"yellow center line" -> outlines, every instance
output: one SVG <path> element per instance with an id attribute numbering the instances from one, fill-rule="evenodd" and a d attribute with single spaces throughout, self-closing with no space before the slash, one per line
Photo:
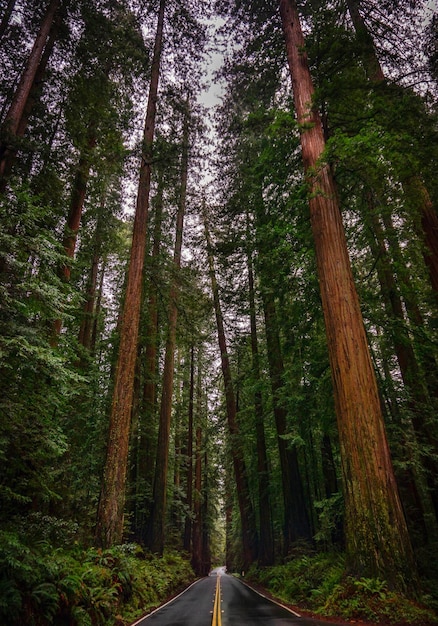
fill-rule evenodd
<path id="1" fill-rule="evenodd" d="M 218 576 L 217 579 L 215 598 L 213 611 L 212 626 L 221 626 L 221 597 L 220 580 L 220 576 Z"/>

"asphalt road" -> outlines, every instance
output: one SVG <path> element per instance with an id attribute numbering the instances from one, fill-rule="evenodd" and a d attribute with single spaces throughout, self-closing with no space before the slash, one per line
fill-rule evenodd
<path id="1" fill-rule="evenodd" d="M 147 616 L 137 621 L 132 626 L 280 626 L 300 625 L 305 626 L 329 626 L 326 622 L 320 622 L 302 617 L 260 595 L 235 578 L 226 574 L 223 568 L 219 568 L 206 577 L 196 582 L 171 601 Z"/>

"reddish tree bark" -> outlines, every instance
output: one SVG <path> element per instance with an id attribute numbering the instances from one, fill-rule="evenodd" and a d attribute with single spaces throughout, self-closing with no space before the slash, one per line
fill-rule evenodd
<path id="1" fill-rule="evenodd" d="M 127 283 L 126 293 L 121 325 L 119 351 L 116 369 L 109 428 L 107 451 L 97 516 L 96 538 L 101 546 L 110 546 L 121 541 L 123 532 L 123 517 L 125 498 L 126 476 L 134 375 L 137 350 L 142 293 L 143 270 L 146 245 L 147 223 L 150 191 L 153 139 L 154 135 L 164 19 L 165 0 L 161 0 L 159 10 L 151 73 L 151 77 L 144 132 L 143 154 L 141 162 Z"/>
<path id="2" fill-rule="evenodd" d="M 15 135 L 16 139 L 24 136 L 28 125 L 31 114 L 40 95 L 42 85 L 46 75 L 47 64 L 51 55 L 57 38 L 61 21 L 61 12 L 59 11 L 55 17 L 50 30 L 48 38 L 30 89 Z M 6 150 L 4 155 L 3 172 L 0 181 L 0 192 L 4 192 L 6 187 L 7 181 L 12 171 L 17 152 L 16 148 L 13 146 Z"/>
<path id="3" fill-rule="evenodd" d="M 147 308 L 145 338 L 146 346 L 144 358 L 144 380 L 140 410 L 140 429 L 135 480 L 136 486 L 136 495 L 134 507 L 133 532 L 138 541 L 142 542 L 146 541 L 147 525 L 150 513 L 152 484 L 153 484 L 157 442 L 157 433 L 156 412 L 157 406 L 156 392 L 158 372 L 157 354 L 158 350 L 158 293 L 159 271 L 159 260 L 161 245 L 163 206 L 163 181 L 162 172 L 158 171 L 158 176 L 156 196 L 153 203 L 154 207 L 154 220 L 152 253 L 149 260 L 151 277 L 147 286 L 149 298 Z"/>
<path id="4" fill-rule="evenodd" d="M 63 242 L 65 254 L 72 261 L 75 255 L 76 244 L 82 216 L 91 166 L 91 155 L 95 148 L 97 142 L 97 138 L 95 134 L 94 126 L 88 128 L 88 137 L 87 146 L 82 150 L 79 161 L 72 189 L 69 209 Z M 54 347 L 57 344 L 62 325 L 62 321 L 59 317 L 53 324 L 53 329 L 51 343 Z M 68 261 L 60 269 L 61 278 L 66 282 L 70 282 L 71 272 L 71 265 Z"/>
<path id="5" fill-rule="evenodd" d="M 178 272 L 181 266 L 181 259 L 184 219 L 186 206 L 189 148 L 189 108 L 187 102 L 187 110 L 184 123 L 182 156 L 181 163 L 181 189 L 176 224 L 176 232 L 173 262 L 175 274 L 170 290 L 168 332 L 166 343 L 159 422 L 158 440 L 153 492 L 153 501 L 147 539 L 147 544 L 154 553 L 162 554 L 164 549 L 165 529 L 167 506 L 167 482 L 169 458 L 169 447 L 173 390 L 174 364 L 179 293 L 178 284 Z"/>
<path id="6" fill-rule="evenodd" d="M 48 6 L 32 49 L 14 95 L 12 102 L 3 122 L 2 129 L 3 138 L 0 147 L 0 179 L 3 179 L 5 175 L 10 151 L 13 146 L 14 141 L 34 82 L 45 46 L 57 12 L 60 5 L 60 0 L 51 0 Z"/>
<path id="7" fill-rule="evenodd" d="M 319 115 L 313 104 L 314 94 L 297 7 L 294 0 L 280 0 L 280 11 L 286 44 L 287 56 L 292 81 L 296 114 L 301 131 L 302 156 L 309 188 L 309 206 L 333 383 L 340 444 L 346 512 L 346 542 L 349 570 L 364 576 L 381 577 L 395 588 L 404 588 L 415 579 L 415 565 L 407 528 L 399 497 L 386 436 L 375 375 L 373 369 L 357 293 L 355 289 L 335 185 L 329 166 L 322 161 L 325 144 Z"/>

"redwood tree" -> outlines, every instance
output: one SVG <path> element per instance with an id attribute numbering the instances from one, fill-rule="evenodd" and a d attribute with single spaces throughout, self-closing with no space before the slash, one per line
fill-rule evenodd
<path id="1" fill-rule="evenodd" d="M 154 135 L 164 20 L 166 0 L 161 0 L 159 8 L 151 72 L 151 78 L 145 123 L 143 150 L 141 162 L 126 292 L 121 326 L 119 351 L 114 384 L 106 458 L 99 503 L 96 531 L 96 539 L 103 546 L 109 546 L 122 540 L 123 520 L 131 411 L 132 403 L 134 374 L 137 350 L 142 293 L 143 270 L 146 245 L 146 240 L 152 160 L 152 148 Z"/>
<path id="2" fill-rule="evenodd" d="M 48 5 L 38 33 L 36 37 L 11 103 L 2 125 L 2 136 L 0 146 L 0 190 L 4 185 L 4 181 L 2 180 L 6 173 L 9 155 L 14 143 L 27 102 L 38 70 L 45 46 L 57 12 L 60 6 L 60 0 L 51 0 Z"/>
<path id="3" fill-rule="evenodd" d="M 174 249 L 173 264 L 175 272 L 170 289 L 168 331 L 166 343 L 159 421 L 158 439 L 153 492 L 153 501 L 147 539 L 147 543 L 153 552 L 162 554 L 164 549 L 166 515 L 167 507 L 167 484 L 172 403 L 177 321 L 178 315 L 178 275 L 181 265 L 181 261 L 184 219 L 186 207 L 189 149 L 189 121 L 190 117 L 189 104 L 187 100 L 184 122 L 181 165 L 181 185 L 179 203 L 176 222 L 176 233 Z"/>
<path id="4" fill-rule="evenodd" d="M 384 578 L 395 588 L 405 588 L 415 577 L 415 567 L 411 545 L 393 471 L 381 409 L 377 385 L 371 360 L 358 297 L 354 283 L 336 189 L 330 167 L 324 160 L 325 142 L 319 113 L 314 105 L 314 93 L 297 6 L 294 0 L 280 0 L 279 6 L 286 43 L 287 58 L 292 81 L 295 109 L 299 126 L 303 161 L 309 189 L 309 206 L 332 376 L 340 442 L 344 493 L 346 506 L 346 543 L 349 570 L 361 575 Z"/>

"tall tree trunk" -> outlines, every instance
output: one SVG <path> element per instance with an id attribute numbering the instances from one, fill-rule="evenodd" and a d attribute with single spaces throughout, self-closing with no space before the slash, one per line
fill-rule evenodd
<path id="1" fill-rule="evenodd" d="M 137 350 L 142 293 L 143 270 L 146 245 L 147 224 L 151 176 L 152 154 L 163 33 L 165 0 L 161 0 L 159 10 L 151 73 L 151 78 L 145 124 L 142 162 L 141 162 L 132 240 L 126 293 L 121 325 L 119 350 L 111 409 L 107 451 L 97 515 L 96 538 L 101 546 L 110 546 L 121 541 L 123 532 L 123 519 L 130 424 L 134 375 Z"/>
<path id="2" fill-rule="evenodd" d="M 362 48 L 365 65 L 365 70 L 370 80 L 376 82 L 382 82 L 385 78 L 383 70 L 378 59 L 373 40 L 361 15 L 359 9 L 361 0 L 345 0 L 356 32 L 356 37 Z"/>
<path id="3" fill-rule="evenodd" d="M 402 181 L 404 191 L 418 211 L 421 219 L 422 236 L 425 244 L 425 249 L 423 253 L 424 259 L 429 272 L 432 287 L 438 298 L 438 215 L 432 203 L 428 190 L 418 174 L 414 172 L 411 176 Z M 361 0 L 346 0 L 347 5 L 358 41 L 362 43 L 366 72 L 370 81 L 377 84 L 385 81 L 385 76 L 377 55 L 372 37 L 360 12 Z"/>
<path id="4" fill-rule="evenodd" d="M 164 188 L 162 170 L 158 170 L 157 192 L 153 203 L 154 211 L 153 244 L 151 258 L 149 259 L 151 276 L 147 288 L 149 298 L 147 308 L 145 339 L 146 345 L 144 360 L 144 381 L 141 405 L 140 426 L 137 461 L 136 488 L 135 513 L 133 523 L 134 536 L 141 542 L 145 541 L 151 504 L 157 441 L 157 425 L 156 421 L 157 407 L 156 391 L 158 372 L 158 301 L 159 261 L 161 246 L 163 210 L 163 194 Z"/>
<path id="5" fill-rule="evenodd" d="M 81 152 L 72 189 L 71 196 L 70 205 L 63 242 L 64 251 L 69 260 L 74 258 L 78 233 L 82 216 L 86 193 L 87 186 L 90 174 L 92 155 L 98 142 L 94 125 L 89 127 L 88 132 L 87 144 Z M 71 274 L 71 265 L 65 264 L 61 270 L 64 281 L 69 281 Z"/>
<path id="6" fill-rule="evenodd" d="M 194 392 L 194 371 L 195 367 L 194 360 L 194 347 L 192 344 L 190 352 L 190 371 L 189 394 L 188 417 L 187 446 L 187 476 L 186 481 L 187 485 L 186 494 L 186 503 L 188 514 L 186 515 L 184 533 L 183 547 L 187 552 L 191 552 L 192 524 L 191 514 L 193 507 L 193 426 Z"/>
<path id="7" fill-rule="evenodd" d="M 228 354 L 222 313 L 220 304 L 219 293 L 215 272 L 211 241 L 206 212 L 204 203 L 203 211 L 204 224 L 207 246 L 208 260 L 217 326 L 218 340 L 221 358 L 221 364 L 224 383 L 228 426 L 230 437 L 231 451 L 233 463 L 241 523 L 244 567 L 246 568 L 257 559 L 258 547 L 258 539 L 254 513 L 249 491 L 248 480 L 237 420 L 236 400 L 233 386 Z"/>
<path id="8" fill-rule="evenodd" d="M 391 253 L 393 264 L 397 269 L 397 278 L 400 285 L 400 291 L 402 295 L 408 318 L 413 329 L 413 335 L 422 335 L 425 324 L 423 316 L 418 303 L 416 290 L 412 284 L 411 275 L 411 269 L 407 264 L 400 243 L 398 235 L 391 216 L 385 211 L 383 211 L 382 220 L 384 227 L 384 233 L 382 233 L 388 242 L 388 249 Z M 430 398 L 436 401 L 438 398 L 438 387 L 437 374 L 438 370 L 436 356 L 436 351 L 429 349 L 429 346 L 422 346 L 418 351 L 417 357 L 422 366 L 423 374 L 423 379 L 426 383 Z M 434 437 L 438 434 L 435 427 L 435 432 Z"/>
<path id="9" fill-rule="evenodd" d="M 231 472 L 226 467 L 225 476 L 225 530 L 226 534 L 225 541 L 225 564 L 228 571 L 232 571 L 233 567 L 232 535 L 233 507 L 232 484 L 232 479 Z"/>
<path id="10" fill-rule="evenodd" d="M 103 216 L 103 212 L 105 207 L 106 195 L 104 191 L 101 198 L 100 207 L 101 214 L 98 217 L 94 234 L 93 253 L 91 266 L 86 288 L 86 297 L 81 322 L 78 339 L 79 344 L 83 346 L 88 352 L 91 352 L 93 329 L 96 310 L 96 304 L 97 284 L 99 263 L 101 259 L 101 231 Z"/>
<path id="11" fill-rule="evenodd" d="M 403 305 L 396 282 L 394 274 L 392 273 L 381 225 L 369 198 L 369 211 L 375 242 L 371 242 L 373 255 L 378 259 L 376 266 L 378 278 L 387 315 L 390 321 L 389 327 L 392 331 L 392 336 L 394 349 L 404 385 L 409 395 L 409 407 L 411 411 L 414 429 L 418 443 L 425 444 L 438 443 L 433 441 L 423 423 L 423 417 L 428 399 L 428 392 L 421 372 L 407 327 Z M 407 496 L 416 495 L 410 506 L 411 526 L 425 531 L 425 520 L 423 514 L 423 508 L 417 497 L 418 490 L 413 488 L 414 480 L 411 470 L 407 468 L 402 474 L 403 480 L 401 487 Z M 438 475 L 432 461 L 432 469 L 426 463 L 431 461 L 429 457 L 423 461 L 427 471 L 427 479 L 436 515 L 436 486 L 434 486 L 434 476 Z"/>
<path id="12" fill-rule="evenodd" d="M 265 327 L 274 416 L 276 428 L 281 472 L 284 512 L 284 525 L 283 530 L 284 544 L 283 549 L 285 556 L 293 544 L 300 540 L 312 541 L 312 531 L 304 495 L 303 480 L 301 475 L 296 446 L 290 447 L 285 438 L 287 434 L 287 412 L 282 401 L 284 381 L 284 367 L 279 336 L 276 310 L 272 295 L 267 289 L 262 287 L 262 297 L 265 321 Z"/>
<path id="13" fill-rule="evenodd" d="M 26 131 L 31 114 L 39 98 L 46 73 L 47 64 L 51 55 L 58 35 L 61 22 L 61 11 L 58 11 L 52 24 L 47 41 L 31 86 L 15 135 L 16 139 L 23 137 Z M 4 154 L 3 172 L 0 181 L 0 192 L 3 193 L 6 187 L 7 181 L 11 173 L 16 156 L 17 151 L 15 146 L 11 146 Z"/>
<path id="14" fill-rule="evenodd" d="M 207 576 L 211 569 L 211 561 L 210 534 L 208 520 L 209 494 L 208 474 L 209 472 L 207 448 L 205 446 L 203 469 L 203 492 L 201 516 L 202 518 L 202 556 L 201 571 L 203 576 Z"/>
<path id="15" fill-rule="evenodd" d="M 195 467 L 195 483 L 194 496 L 193 519 L 192 550 L 191 564 L 196 575 L 202 575 L 202 430 L 199 424 L 196 429 Z M 198 419 L 201 417 L 198 414 Z"/>
<path id="16" fill-rule="evenodd" d="M 86 289 L 86 301 L 84 305 L 83 314 L 80 327 L 78 339 L 78 343 L 84 347 L 89 352 L 91 348 L 91 344 L 94 314 L 95 310 L 95 303 L 97 286 L 98 270 L 100 259 L 100 255 L 99 250 L 95 249 L 92 260 L 91 267 Z"/>
<path id="17" fill-rule="evenodd" d="M 93 354 L 95 354 L 98 335 L 99 329 L 99 321 L 100 315 L 102 308 L 103 288 L 107 263 L 107 259 L 104 255 L 102 262 L 102 267 L 101 265 L 99 284 L 93 318 L 93 322 L 91 335 L 90 352 Z"/>
<path id="18" fill-rule="evenodd" d="M 88 129 L 87 145 L 82 149 L 72 189 L 69 209 L 63 242 L 65 254 L 68 259 L 73 260 L 76 248 L 77 237 L 79 230 L 82 216 L 91 166 L 91 158 L 97 142 L 95 127 L 92 124 Z M 63 321 L 59 318 L 54 321 L 51 343 L 54 347 L 57 343 Z M 60 269 L 62 280 L 69 283 L 71 275 L 71 265 L 68 261 Z"/>
<path id="19" fill-rule="evenodd" d="M 312 105 L 314 94 L 297 7 L 294 0 L 280 0 L 280 9 L 293 88 L 296 114 L 301 130 L 302 155 L 309 188 L 309 206 L 332 375 L 340 443 L 346 511 L 346 544 L 349 570 L 363 576 L 380 577 L 388 581 L 392 587 L 405 589 L 415 578 L 415 565 L 406 523 L 400 501 L 389 451 L 376 382 L 357 294 L 354 283 L 335 185 L 329 166 L 322 161 L 325 145 L 319 113 Z"/>
<path id="20" fill-rule="evenodd" d="M 264 423 L 263 402 L 261 388 L 261 378 L 257 331 L 253 267 L 251 254 L 248 250 L 248 273 L 251 335 L 252 367 L 256 389 L 254 395 L 257 451 L 258 486 L 259 494 L 259 522 L 260 526 L 259 535 L 259 545 L 258 562 L 262 565 L 272 565 L 275 559 L 270 494 L 270 482 Z"/>
<path id="21" fill-rule="evenodd" d="M 171 419 L 175 352 L 179 289 L 178 284 L 178 274 L 181 264 L 181 258 L 184 218 L 186 206 L 188 167 L 189 135 L 189 107 L 187 101 L 187 110 L 184 123 L 181 168 L 181 187 L 176 226 L 176 232 L 173 263 L 175 274 L 170 289 L 168 330 L 165 353 L 159 423 L 158 440 L 153 492 L 153 502 L 148 531 L 147 544 L 154 553 L 162 554 L 164 549 L 165 530 L 167 503 L 167 483 L 169 456 L 169 446 Z"/>
<path id="22" fill-rule="evenodd" d="M 205 416 L 203 404 L 201 359 L 199 357 L 198 365 L 196 397 L 196 412 L 198 424 L 196 430 L 196 437 L 194 467 L 195 482 L 193 500 L 193 522 L 192 553 L 191 562 L 194 572 L 199 576 L 207 576 L 211 568 L 211 560 L 210 541 L 208 519 L 208 495 L 209 491 L 208 478 L 208 457 L 204 424 L 205 424 Z"/>
<path id="23" fill-rule="evenodd" d="M 10 149 L 13 148 L 14 141 L 30 93 L 32 88 L 41 58 L 45 46 L 57 12 L 60 5 L 60 0 L 51 0 L 48 6 L 32 49 L 14 95 L 12 102 L 4 120 L 2 129 L 5 136 L 0 146 L 0 179 L 4 178 Z"/>

